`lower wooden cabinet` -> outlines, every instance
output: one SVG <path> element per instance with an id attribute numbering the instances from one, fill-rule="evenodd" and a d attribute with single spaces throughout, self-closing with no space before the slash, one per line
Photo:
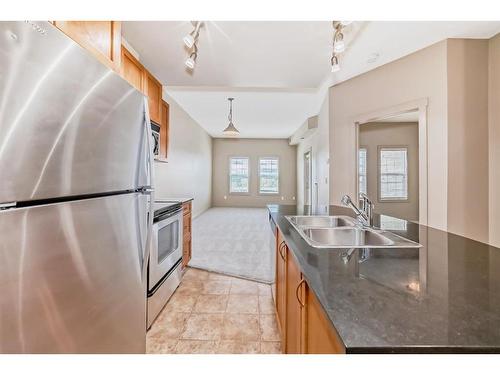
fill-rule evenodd
<path id="1" fill-rule="evenodd" d="M 191 202 L 183 203 L 183 251 L 182 264 L 183 268 L 187 266 L 191 258 L 192 253 L 191 250 L 191 245 L 192 233 L 191 231 L 192 227 L 192 223 Z"/>
<path id="2" fill-rule="evenodd" d="M 342 342 L 314 293 L 308 286 L 294 257 L 286 244 L 280 231 L 277 228 L 276 257 L 276 309 L 282 341 L 283 352 L 289 354 L 327 354 L 346 353 Z"/>
<path id="3" fill-rule="evenodd" d="M 305 293 L 305 305 L 303 323 L 304 321 L 303 334 L 304 339 L 303 344 L 303 353 L 312 354 L 336 354 L 345 353 L 345 349 L 341 341 L 312 290 L 306 284 L 304 289 Z"/>
<path id="4" fill-rule="evenodd" d="M 285 242 L 282 237 L 280 232 L 277 229 L 276 256 L 276 284 L 275 301 L 278 324 L 280 330 L 282 347 L 285 351 L 286 341 L 286 270 L 286 261 L 287 251 Z"/>
<path id="5" fill-rule="evenodd" d="M 302 341 L 303 337 L 302 333 L 303 323 L 302 325 L 303 308 L 304 306 L 302 301 L 303 299 L 302 287 L 304 283 L 300 270 L 294 260 L 292 254 L 287 254 L 286 271 L 286 308 L 285 312 L 286 316 L 286 341 L 285 343 L 286 353 L 293 354 L 299 354 L 303 352 L 302 347 Z"/>

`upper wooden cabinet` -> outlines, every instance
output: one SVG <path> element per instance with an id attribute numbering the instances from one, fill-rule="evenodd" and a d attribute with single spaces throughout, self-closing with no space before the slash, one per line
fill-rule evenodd
<path id="1" fill-rule="evenodd" d="M 160 82 L 156 78 L 146 71 L 146 78 L 145 82 L 146 86 L 145 93 L 147 95 L 150 115 L 151 120 L 159 124 L 161 123 L 161 112 L 162 90 L 162 86 Z"/>
<path id="2" fill-rule="evenodd" d="M 121 65 L 121 73 L 122 77 L 141 92 L 145 93 L 144 87 L 145 75 L 145 69 L 140 63 L 126 48 L 122 46 Z"/>
<path id="3" fill-rule="evenodd" d="M 161 112 L 160 135 L 160 158 L 166 160 L 168 156 L 169 142 L 169 129 L 170 109 L 168 103 L 162 100 L 161 103 Z"/>
<path id="4" fill-rule="evenodd" d="M 118 21 L 55 21 L 52 23 L 67 35 L 96 56 L 104 64 L 118 72 L 120 71 L 121 51 L 121 23 Z"/>

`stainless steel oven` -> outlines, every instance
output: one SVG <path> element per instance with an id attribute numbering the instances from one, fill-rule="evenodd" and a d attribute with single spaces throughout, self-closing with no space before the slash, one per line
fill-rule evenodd
<path id="1" fill-rule="evenodd" d="M 181 277 L 181 267 L 183 248 L 183 216 L 181 204 L 176 202 L 159 202 L 155 204 L 155 214 L 153 226 L 152 243 L 149 262 L 148 275 L 148 328 L 149 328 L 179 284 Z"/>

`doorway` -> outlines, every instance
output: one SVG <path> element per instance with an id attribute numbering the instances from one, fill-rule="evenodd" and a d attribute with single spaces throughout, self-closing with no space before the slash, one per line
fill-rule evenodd
<path id="1" fill-rule="evenodd" d="M 312 154 L 311 150 L 306 151 L 304 154 L 304 205 L 312 205 Z"/>

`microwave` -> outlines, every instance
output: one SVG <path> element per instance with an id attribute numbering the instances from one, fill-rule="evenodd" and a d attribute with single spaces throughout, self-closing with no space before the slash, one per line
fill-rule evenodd
<path id="1" fill-rule="evenodd" d="M 160 144 L 160 125 L 156 123 L 153 121 L 151 121 L 151 128 L 153 140 L 153 154 L 155 159 L 159 158 Z"/>

